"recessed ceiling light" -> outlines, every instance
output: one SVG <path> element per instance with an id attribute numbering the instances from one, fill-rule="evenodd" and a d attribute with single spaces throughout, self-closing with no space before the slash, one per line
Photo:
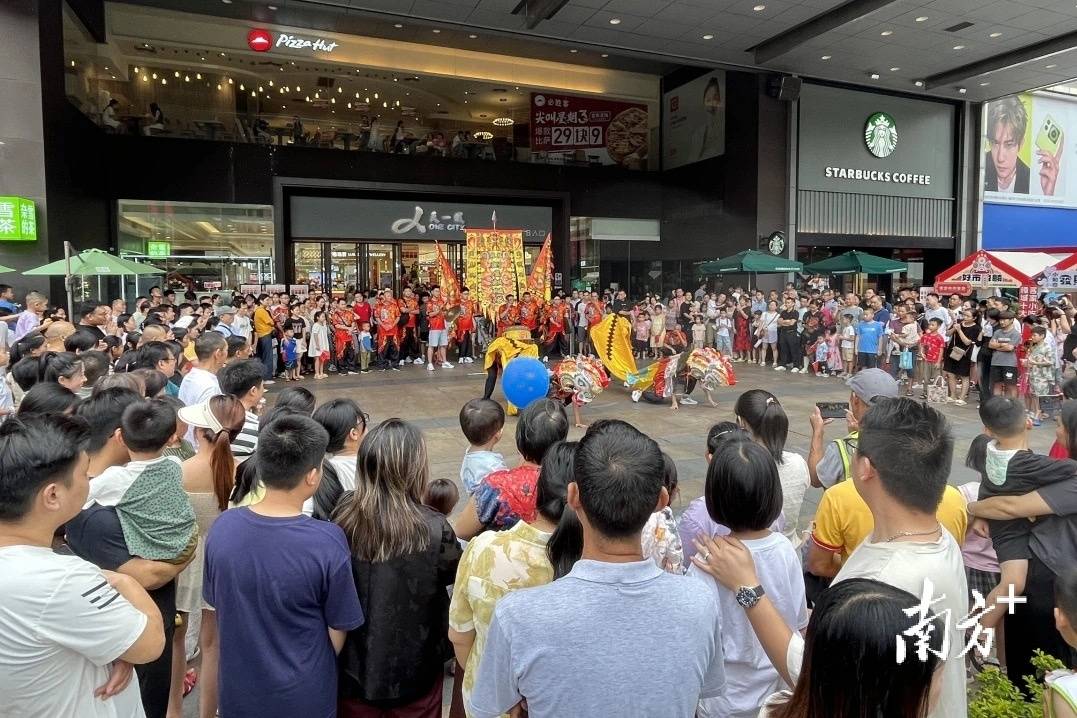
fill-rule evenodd
<path id="1" fill-rule="evenodd" d="M 871 73 L 870 77 L 871 77 L 872 80 L 876 80 L 880 79 L 880 75 L 877 73 Z"/>
<path id="2" fill-rule="evenodd" d="M 924 82 L 920 80 L 918 80 L 913 84 L 917 87 L 922 87 L 924 86 Z"/>
<path id="3" fill-rule="evenodd" d="M 892 67 L 888 69 L 892 72 L 896 72 L 900 70 L 900 67 Z"/>
<path id="4" fill-rule="evenodd" d="M 267 8 L 271 11 L 275 11 L 278 9 L 277 6 L 273 5 L 268 5 Z"/>
<path id="5" fill-rule="evenodd" d="M 701 39 L 707 40 L 711 40 L 715 37 L 714 36 L 713 34 L 704 34 Z"/>
<path id="6" fill-rule="evenodd" d="M 959 87 L 957 91 L 961 94 L 965 94 L 967 91 L 967 89 L 963 87 Z"/>
<path id="7" fill-rule="evenodd" d="M 394 23 L 394 28 L 400 29 L 403 28 L 403 24 L 398 23 Z"/>
<path id="8" fill-rule="evenodd" d="M 880 33 L 881 36 L 889 36 L 893 34 L 893 30 L 885 30 Z"/>
<path id="9" fill-rule="evenodd" d="M 1044 67 L 1047 69 L 1052 69 L 1058 66 L 1055 64 L 1049 64 Z"/>
<path id="10" fill-rule="evenodd" d="M 753 10 L 756 12 L 760 12 L 766 9 L 766 5 L 761 4 L 753 6 Z"/>
<path id="11" fill-rule="evenodd" d="M 232 4 L 232 0 L 220 0 L 225 4 Z"/>
<path id="12" fill-rule="evenodd" d="M 608 53 L 605 53 L 601 54 L 602 59 L 603 58 L 608 58 L 609 56 L 609 54 Z M 517 89 L 519 89 L 518 86 Z"/>
<path id="13" fill-rule="evenodd" d="M 990 33 L 989 37 L 992 38 L 997 38 L 1002 36 L 1002 32 L 992 32 L 994 33 Z"/>
<path id="14" fill-rule="evenodd" d="M 991 82 L 984 82 L 980 83 L 981 88 L 982 87 L 985 87 L 991 84 L 989 83 Z"/>
<path id="15" fill-rule="evenodd" d="M 575 54 L 579 53 L 578 52 L 578 50 L 573 48 L 574 49 L 570 49 L 570 53 Z"/>
<path id="16" fill-rule="evenodd" d="M 609 19 L 609 23 L 612 25 L 617 25 L 621 23 L 621 19 L 616 17 L 614 17 Z"/>
<path id="17" fill-rule="evenodd" d="M 475 34 L 469 34 L 469 39 L 477 39 L 478 36 Z"/>
<path id="18" fill-rule="evenodd" d="M 820 59 L 824 61 L 830 60 L 832 56 L 830 55 L 822 55 Z"/>
<path id="19" fill-rule="evenodd" d="M 915 18 L 916 23 L 917 22 L 923 22 L 929 19 L 928 16 L 919 16 Z"/>
<path id="20" fill-rule="evenodd" d="M 954 47 L 953 45 L 953 50 L 958 51 L 965 49 L 965 45 L 955 45 Z"/>
<path id="21" fill-rule="evenodd" d="M 441 32 L 441 30 L 436 28 L 431 31 L 435 34 L 440 34 Z"/>

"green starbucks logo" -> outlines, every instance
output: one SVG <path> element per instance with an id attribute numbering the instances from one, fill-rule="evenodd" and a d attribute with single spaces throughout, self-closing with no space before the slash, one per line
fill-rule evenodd
<path id="1" fill-rule="evenodd" d="M 892 116 L 884 112 L 876 112 L 869 116 L 866 123 L 864 132 L 865 146 L 872 155 L 878 158 L 886 158 L 896 149 L 897 141 L 897 134 L 896 123 Z"/>

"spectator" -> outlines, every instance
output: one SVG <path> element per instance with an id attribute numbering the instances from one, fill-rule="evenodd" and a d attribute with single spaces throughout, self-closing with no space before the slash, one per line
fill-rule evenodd
<path id="1" fill-rule="evenodd" d="M 304 505 L 304 512 L 324 520 L 329 520 L 344 492 L 355 491 L 357 487 L 357 453 L 367 430 L 368 417 L 353 399 L 336 398 L 324 403 L 314 411 L 312 418 L 326 430 L 329 437 L 326 456 L 322 466 L 322 477 L 317 492 L 309 503 Z"/>
<path id="2" fill-rule="evenodd" d="M 227 346 L 224 337 L 215 332 L 208 332 L 198 337 L 194 344 L 198 365 L 190 369 L 183 379 L 179 389 L 178 398 L 188 406 L 205 402 L 211 397 L 222 393 L 216 374 L 227 362 Z M 191 441 L 194 434 L 190 434 L 187 438 Z"/>
<path id="3" fill-rule="evenodd" d="M 232 443 L 232 451 L 236 460 L 241 463 L 253 455 L 257 447 L 259 420 L 258 411 L 264 403 L 265 392 L 262 365 L 256 360 L 248 359 L 229 363 L 218 372 L 218 376 L 221 392 L 237 398 L 243 406 L 245 413 L 245 420 L 242 428 Z"/>
<path id="4" fill-rule="evenodd" d="M 491 473 L 485 477 L 469 500 L 454 524 L 455 533 L 464 540 L 469 540 L 485 529 L 505 530 L 520 520 L 533 521 L 535 513 L 535 488 L 541 462 L 550 446 L 566 438 L 568 431 L 568 417 L 560 401 L 543 400 L 534 402 L 521 412 L 516 426 L 516 445 L 523 461 L 518 467 Z"/>
<path id="5" fill-rule="evenodd" d="M 261 430 L 254 461 L 267 493 L 259 504 L 226 511 L 217 519 L 206 543 L 202 598 L 217 610 L 220 653 L 220 715 L 257 715 L 263 718 L 334 715 L 337 696 L 336 655 L 344 644 L 346 633 L 364 623 L 351 572 L 347 541 L 340 527 L 302 515 L 302 504 L 315 493 L 327 441 L 326 431 L 310 418 L 284 415 Z M 251 611 L 251 596 L 259 597 L 259 610 Z M 266 550 L 271 546 L 288 546 L 286 551 Z"/>
<path id="6" fill-rule="evenodd" d="M 358 474 L 354 491 L 345 494 L 333 517 L 348 538 L 352 553 L 352 572 L 364 611 L 381 619 L 350 630 L 340 657 L 342 677 L 340 683 L 341 710 L 345 715 L 382 714 L 388 710 L 420 718 L 439 718 L 442 714 L 442 687 L 445 661 L 448 657 L 448 586 L 453 583 L 461 550 L 445 517 L 420 503 L 428 480 L 428 460 L 422 434 L 413 425 L 398 419 L 390 419 L 376 426 L 364 437 L 358 451 Z"/>
<path id="7" fill-rule="evenodd" d="M 503 455 L 492 450 L 500 440 L 505 422 L 505 410 L 499 403 L 489 399 L 472 399 L 462 407 L 459 417 L 461 429 L 469 443 L 460 470 L 460 480 L 467 494 L 472 495 L 486 476 L 493 472 L 507 469 Z"/>
<path id="8" fill-rule="evenodd" d="M 0 572 L 0 610 L 5 628 L 0 634 L 0 660 L 7 668 L 0 673 L 0 693 L 3 697 L 5 713 L 15 716 L 97 716 L 134 717 L 144 715 L 138 699 L 138 681 L 131 681 L 131 665 L 154 661 L 166 645 L 159 612 L 144 590 L 129 576 L 105 572 L 77 557 L 55 553 L 51 548 L 55 533 L 80 510 L 87 493 L 85 442 L 88 431 L 83 421 L 61 416 L 41 416 L 24 419 L 9 419 L 0 428 Z"/>
<path id="9" fill-rule="evenodd" d="M 111 315 L 109 304 L 95 301 L 81 303 L 75 315 L 79 318 L 78 330 L 91 332 L 98 341 L 104 340 L 106 335 L 102 327 L 108 324 Z"/>
<path id="10" fill-rule="evenodd" d="M 553 583 L 504 596 L 495 609 L 468 709 L 472 718 L 497 717 L 524 702 L 532 717 L 619 715 L 694 716 L 698 699 L 718 696 L 725 687 L 722 650 L 716 603 L 695 579 L 665 573 L 640 552 L 641 531 L 651 514 L 668 501 L 661 480 L 663 459 L 656 443 L 622 421 L 600 421 L 592 425 L 578 446 L 574 462 L 574 481 L 568 488 L 568 502 L 579 515 L 583 533 L 583 556 L 568 575 Z M 652 640 L 659 625 L 664 640 Z"/>
<path id="11" fill-rule="evenodd" d="M 33 385 L 23 396 L 18 409 L 17 416 L 24 417 L 35 414 L 73 414 L 78 406 L 80 401 L 77 395 L 70 390 L 57 383 L 45 382 Z"/>

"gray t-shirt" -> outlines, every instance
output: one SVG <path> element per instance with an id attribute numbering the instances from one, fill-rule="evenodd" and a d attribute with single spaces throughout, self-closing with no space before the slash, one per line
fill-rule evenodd
<path id="1" fill-rule="evenodd" d="M 468 708 L 471 718 L 497 718 L 526 698 L 530 718 L 564 718 L 570 716 L 662 716 L 666 718 L 693 718 L 699 699 L 722 695 L 725 684 L 718 606 L 714 592 L 699 583 L 710 578 L 668 574 L 650 560 L 620 564 L 579 560 L 568 575 L 548 585 L 512 592 L 497 604 Z"/>
<path id="2" fill-rule="evenodd" d="M 858 306 L 846 306 L 841 308 L 838 316 L 850 316 L 854 325 L 858 324 L 863 313 L 863 309 Z"/>
<path id="3" fill-rule="evenodd" d="M 1014 347 L 1020 346 L 1022 336 L 1020 330 L 1012 323 L 1009 329 L 1004 329 L 1000 327 L 995 328 L 991 341 L 1007 341 Z M 991 366 L 1017 367 L 1017 356 L 1015 351 L 1000 351 L 996 349 L 993 352 L 991 358 Z"/>
<path id="4" fill-rule="evenodd" d="M 827 443 L 822 457 L 816 466 L 816 475 L 819 482 L 825 489 L 833 486 L 845 479 L 844 463 L 836 440 Z"/>

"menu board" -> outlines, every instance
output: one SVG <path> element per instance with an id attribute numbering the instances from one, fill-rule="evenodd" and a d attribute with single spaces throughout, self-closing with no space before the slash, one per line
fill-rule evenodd
<path id="1" fill-rule="evenodd" d="M 587 161 L 597 160 L 600 164 L 617 164 L 640 169 L 646 162 L 650 133 L 647 105 L 582 96 L 542 93 L 531 93 L 531 152 L 563 153 L 583 151 Z"/>

